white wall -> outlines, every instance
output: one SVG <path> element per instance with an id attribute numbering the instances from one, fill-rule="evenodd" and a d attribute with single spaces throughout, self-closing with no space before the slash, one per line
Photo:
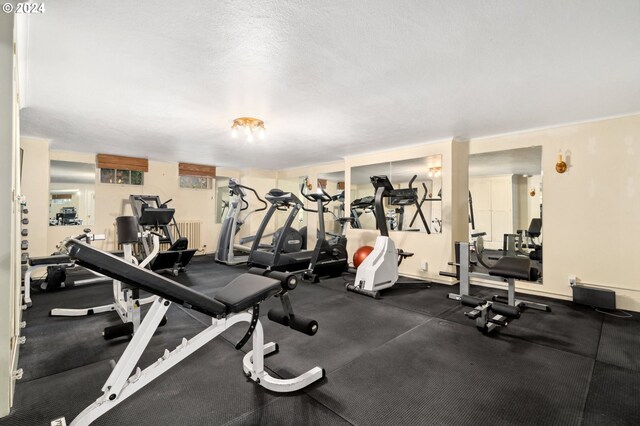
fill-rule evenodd
<path id="1" fill-rule="evenodd" d="M 20 312 L 19 299 L 20 295 L 19 240 L 17 217 L 18 206 L 16 199 L 20 189 L 17 171 L 19 152 L 16 141 L 19 133 L 17 110 L 17 74 L 14 74 L 14 15 L 1 13 L 0 18 L 0 200 L 0 235 L 4 236 L 0 241 L 0 314 L 2 318 L 0 322 L 0 417 L 7 415 L 12 404 L 14 383 L 12 373 L 16 367 L 18 346 L 16 342 Z"/>

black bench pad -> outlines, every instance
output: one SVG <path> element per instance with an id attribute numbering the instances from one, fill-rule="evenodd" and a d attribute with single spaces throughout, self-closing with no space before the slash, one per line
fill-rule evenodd
<path id="1" fill-rule="evenodd" d="M 530 259 L 522 257 L 505 257 L 500 258 L 488 271 L 490 276 L 497 276 L 505 278 L 511 278 L 525 280 L 529 280 L 530 274 L 531 263 Z"/>
<path id="2" fill-rule="evenodd" d="M 58 255 L 55 255 L 29 258 L 29 265 L 33 266 L 44 265 L 51 265 L 71 263 L 72 262 L 70 256 L 62 254 Z"/>
<path id="3" fill-rule="evenodd" d="M 281 281 L 266 277 L 252 274 L 244 274 L 237 277 L 215 295 L 215 299 L 225 304 L 231 313 L 239 312 L 247 309 L 267 298 L 276 294 L 281 290 Z"/>
<path id="4" fill-rule="evenodd" d="M 130 285 L 149 292 L 171 301 L 213 317 L 224 316 L 228 311 L 224 304 L 199 292 L 148 270 L 128 263 L 122 259 L 72 238 L 66 242 L 71 257 L 76 259 L 77 264 Z"/>

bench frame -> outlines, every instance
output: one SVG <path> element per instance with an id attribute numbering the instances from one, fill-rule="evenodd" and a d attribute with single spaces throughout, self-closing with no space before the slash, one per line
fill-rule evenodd
<path id="1" fill-rule="evenodd" d="M 136 365 L 171 304 L 168 300 L 157 297 L 143 321 L 101 389 L 103 393 L 96 401 L 83 410 L 72 422 L 71 426 L 88 425 L 135 393 L 235 324 L 242 322 L 252 323 L 254 309 L 217 319 L 213 318 L 211 325 L 190 339 L 183 338 L 182 342 L 172 351 L 166 349 L 160 358 L 154 363 L 142 370 Z M 258 319 L 252 336 L 253 349 L 243 357 L 243 369 L 247 377 L 269 390 L 276 392 L 291 392 L 299 390 L 324 377 L 324 371 L 319 367 L 315 367 L 299 376 L 291 379 L 278 379 L 271 376 L 264 370 L 264 356 L 278 351 L 278 346 L 273 341 L 265 344 L 262 325 Z M 51 426 L 62 424 L 64 417 L 52 421 Z"/>

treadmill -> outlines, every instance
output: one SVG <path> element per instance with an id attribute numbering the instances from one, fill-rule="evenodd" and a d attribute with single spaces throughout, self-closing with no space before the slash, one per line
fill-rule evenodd
<path id="1" fill-rule="evenodd" d="M 277 271 L 300 271 L 308 269 L 313 255 L 314 250 L 289 251 L 285 245 L 289 243 L 303 243 L 299 241 L 292 241 L 287 238 L 288 232 L 280 232 L 273 246 L 265 247 L 260 244 L 268 224 L 276 211 L 290 210 L 282 230 L 290 229 L 300 209 L 310 212 L 316 212 L 315 210 L 307 209 L 299 198 L 291 192 L 286 192 L 276 188 L 269 191 L 264 197 L 271 205 L 264 217 L 254 238 L 248 260 L 249 265 Z"/>

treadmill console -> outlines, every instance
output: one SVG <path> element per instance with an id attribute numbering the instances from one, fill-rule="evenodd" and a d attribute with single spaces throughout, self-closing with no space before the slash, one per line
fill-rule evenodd
<path id="1" fill-rule="evenodd" d="M 394 205 L 401 205 L 399 206 L 415 204 L 418 198 L 417 189 L 415 188 L 405 188 L 403 189 L 397 189 L 390 191 L 389 196 L 390 197 L 389 204 Z"/>

